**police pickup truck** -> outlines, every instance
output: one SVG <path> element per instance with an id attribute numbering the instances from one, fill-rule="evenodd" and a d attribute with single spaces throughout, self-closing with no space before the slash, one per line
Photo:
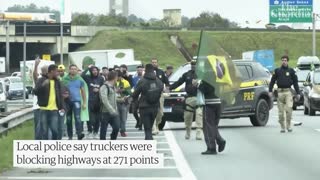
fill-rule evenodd
<path id="1" fill-rule="evenodd" d="M 244 60 L 233 60 L 233 61 L 241 75 L 242 84 L 240 85 L 240 89 L 235 99 L 235 103 L 231 105 L 227 105 L 225 106 L 221 115 L 221 118 L 231 118 L 229 119 L 244 117 L 249 117 L 251 122 L 253 126 L 264 126 L 267 124 L 269 117 L 269 112 L 273 106 L 273 100 L 268 94 L 268 85 L 270 80 L 270 76 L 265 70 L 261 64 L 257 62 Z M 184 90 L 184 84 L 172 92 L 166 94 L 164 104 L 164 115 L 161 123 L 158 128 L 162 130 L 166 122 L 166 121 L 179 122 L 183 122 L 184 102 L 186 94 Z M 183 74 L 191 69 L 190 63 L 187 63 L 179 68 L 169 79 L 170 83 L 177 81 Z"/>

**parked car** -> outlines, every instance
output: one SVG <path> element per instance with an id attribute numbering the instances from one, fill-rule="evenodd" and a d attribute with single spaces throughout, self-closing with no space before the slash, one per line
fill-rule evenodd
<path id="1" fill-rule="evenodd" d="M 23 89 L 25 92 L 26 99 L 30 98 L 29 97 L 29 94 L 27 89 L 25 88 L 24 90 L 22 81 L 17 83 L 11 83 L 8 88 L 7 93 L 7 99 L 11 100 L 12 99 L 18 99 L 23 98 Z"/>
<path id="2" fill-rule="evenodd" d="M 3 80 L 0 80 L 0 112 L 6 112 L 7 110 L 6 97 L 5 86 Z"/>
<path id="3" fill-rule="evenodd" d="M 12 82 L 13 83 L 22 83 L 22 79 L 19 77 L 5 77 L 4 80 L 5 88 L 7 92 L 9 88 L 9 86 Z"/>
<path id="4" fill-rule="evenodd" d="M 311 70 L 305 69 L 301 69 L 303 70 L 297 69 L 296 68 L 296 73 L 298 80 L 298 84 L 300 92 L 300 100 L 298 101 L 295 100 L 295 97 L 293 97 L 294 98 L 293 105 L 293 110 L 296 110 L 298 106 L 302 106 L 304 103 L 303 89 L 304 89 L 303 83 L 305 82 L 308 75 L 310 71 Z M 296 92 L 294 89 L 295 88 L 292 86 L 291 90 L 292 88 L 292 90 L 293 96 L 296 96 L 297 93 Z"/>
<path id="5" fill-rule="evenodd" d="M 11 75 L 11 77 L 21 77 L 21 75 L 22 77 L 21 72 L 13 72 Z"/>
<path id="6" fill-rule="evenodd" d="M 315 68 L 319 68 L 320 66 L 320 61 L 318 57 L 316 56 L 302 56 L 298 58 L 297 65 L 297 69 L 304 70 L 309 70 L 311 69 L 311 65 L 313 64 Z"/>
<path id="7" fill-rule="evenodd" d="M 238 69 L 241 75 L 242 81 L 240 88 L 233 105 L 229 105 L 225 107 L 221 115 L 222 118 L 230 118 L 249 117 L 252 125 L 257 126 L 264 126 L 267 124 L 269 117 L 269 111 L 273 106 L 273 100 L 268 94 L 268 85 L 270 81 L 270 75 L 268 74 L 260 63 L 254 61 L 240 60 L 233 60 L 234 63 Z M 167 121 L 180 122 L 184 122 L 183 115 L 184 109 L 183 109 L 185 97 L 186 94 L 184 88 L 184 84 L 175 90 L 169 93 L 166 93 L 164 104 L 164 115 L 161 123 L 158 128 L 162 129 Z M 183 74 L 191 69 L 191 64 L 186 64 L 177 69 L 177 70 L 169 79 L 171 84 L 179 79 Z"/>
<path id="8" fill-rule="evenodd" d="M 318 68 L 317 70 L 311 71 L 308 75 L 305 82 L 303 83 L 304 87 L 303 93 L 304 97 L 304 113 L 305 115 L 309 114 L 310 116 L 314 116 L 316 113 L 316 111 L 320 111 L 320 71 Z"/>

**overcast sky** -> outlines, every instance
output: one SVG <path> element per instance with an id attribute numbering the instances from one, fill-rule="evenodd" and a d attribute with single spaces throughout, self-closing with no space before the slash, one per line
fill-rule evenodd
<path id="1" fill-rule="evenodd" d="M 244 25 L 246 21 L 249 21 L 251 27 L 262 27 L 269 22 L 269 0 L 129 0 L 129 14 L 134 14 L 145 19 L 156 18 L 160 19 L 163 18 L 163 9 L 169 9 L 173 8 L 182 10 L 182 15 L 190 17 L 194 17 L 205 11 L 209 11 L 218 13 L 224 17 L 237 22 L 241 25 Z M 97 14 L 106 14 L 109 10 L 109 0 L 71 0 L 72 12 L 85 12 Z M 32 3 L 36 4 L 38 6 L 48 6 L 53 9 L 59 9 L 59 0 L 0 0 L 0 11 L 4 11 L 9 7 L 15 4 L 19 4 L 24 5 Z M 314 10 L 316 13 L 320 13 L 320 0 L 314 0 Z M 260 25 L 254 24 L 261 19 Z"/>

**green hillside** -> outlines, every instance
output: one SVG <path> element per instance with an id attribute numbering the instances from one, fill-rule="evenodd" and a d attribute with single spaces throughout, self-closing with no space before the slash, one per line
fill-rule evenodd
<path id="1" fill-rule="evenodd" d="M 163 67 L 169 64 L 177 67 L 185 62 L 184 58 L 174 45 L 169 41 L 169 35 L 174 34 L 179 35 L 185 46 L 191 54 L 196 55 L 197 49 L 193 49 L 191 45 L 199 43 L 200 31 L 181 31 L 177 32 L 169 31 L 101 31 L 87 44 L 79 50 L 117 49 L 118 48 L 134 48 L 136 59 L 141 60 L 145 63 L 149 63 L 152 57 L 157 57 L 162 68 Z M 242 52 L 247 51 L 263 49 L 275 49 L 275 59 L 277 67 L 280 63 L 280 57 L 284 54 L 288 53 L 290 60 L 290 66 L 295 66 L 298 57 L 312 54 L 312 32 L 247 32 L 227 31 L 225 32 L 217 31 L 208 32 L 226 52 L 234 59 L 240 59 L 242 55 Z M 318 36 L 317 46 L 320 47 L 320 37 Z"/>
<path id="2" fill-rule="evenodd" d="M 152 57 L 157 57 L 160 65 L 163 69 L 167 65 L 172 65 L 175 67 L 177 67 L 184 63 L 185 63 L 185 59 L 177 49 L 170 41 L 167 32 L 161 32 L 139 31 L 138 32 L 132 31 L 101 31 L 95 35 L 91 41 L 79 50 L 90 50 L 113 49 L 125 49 L 130 48 L 134 49 L 135 54 L 135 58 L 144 62 L 145 63 L 150 63 Z"/>
<path id="3" fill-rule="evenodd" d="M 288 53 L 290 60 L 290 66 L 294 67 L 298 58 L 304 55 L 312 55 L 312 33 L 306 32 L 245 32 L 209 32 L 210 36 L 212 36 L 223 49 L 234 59 L 240 59 L 242 55 L 242 52 L 254 50 L 265 49 L 274 49 L 275 53 L 275 61 L 277 66 L 281 64 L 280 57 L 286 53 Z M 178 33 L 183 42 L 184 42 L 185 46 L 191 53 L 196 52 L 192 47 L 192 45 L 195 41 L 198 45 L 198 41 L 200 36 L 200 32 L 180 32 Z M 320 37 L 317 40 L 317 47 L 320 47 Z"/>

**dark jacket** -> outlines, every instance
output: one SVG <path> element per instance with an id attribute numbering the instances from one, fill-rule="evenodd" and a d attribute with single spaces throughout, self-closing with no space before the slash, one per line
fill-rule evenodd
<path id="1" fill-rule="evenodd" d="M 183 76 L 179 78 L 179 80 L 174 83 L 170 86 L 170 90 L 176 89 L 178 87 L 184 83 L 185 83 L 185 90 L 187 94 L 189 97 L 196 96 L 197 94 L 197 87 L 196 87 L 192 85 L 192 80 L 197 78 L 195 71 L 190 70 L 182 75 Z"/>
<path id="2" fill-rule="evenodd" d="M 38 100 L 38 105 L 41 107 L 45 107 L 47 106 L 49 101 L 50 85 L 50 81 L 47 77 L 43 76 L 37 80 L 36 85 L 33 91 L 35 92 L 33 93 L 37 96 Z M 56 104 L 59 110 L 61 109 L 65 109 L 62 96 L 62 86 L 59 80 L 55 79 L 55 84 L 56 100 Z"/>
<path id="3" fill-rule="evenodd" d="M 84 80 L 86 83 L 88 87 L 89 91 L 89 102 L 92 101 L 99 101 L 99 92 L 94 92 L 93 90 L 94 88 L 98 88 L 98 89 L 104 84 L 104 80 L 103 77 L 100 76 L 98 72 L 98 76 L 93 76 L 92 71 L 94 67 L 89 68 L 91 69 L 85 69 L 87 70 L 83 71 L 81 75 Z M 89 70 L 90 74 L 87 74 Z"/>
<path id="4" fill-rule="evenodd" d="M 294 88 L 298 95 L 300 93 L 299 91 L 298 80 L 294 70 L 291 68 L 282 66 L 279 68 L 275 69 L 274 73 L 271 80 L 269 87 L 269 92 L 272 92 L 273 87 L 276 82 L 278 87 L 279 88 L 291 88 L 292 85 L 294 85 Z"/>
<path id="5" fill-rule="evenodd" d="M 166 85 L 167 86 L 169 86 L 169 82 L 167 77 L 165 73 L 161 69 L 157 68 L 156 70 L 155 68 L 156 77 L 160 79 L 162 83 Z"/>
<path id="6" fill-rule="evenodd" d="M 220 98 L 215 94 L 215 88 L 206 82 L 205 81 L 201 81 L 200 85 L 199 86 L 199 90 L 204 94 L 205 100 L 205 104 L 220 104 L 221 102 Z"/>
<path id="7" fill-rule="evenodd" d="M 146 98 L 146 94 L 149 86 L 148 85 L 153 82 L 156 82 L 158 88 L 159 87 L 163 87 L 163 83 L 159 80 L 153 72 L 146 72 L 142 79 L 138 82 L 137 86 L 133 94 L 132 93 L 133 102 L 138 102 L 139 104 L 139 108 L 141 109 L 146 108 L 159 108 L 160 103 L 155 104 L 151 105 L 147 102 Z M 138 100 L 140 93 L 141 95 L 139 101 Z"/>

